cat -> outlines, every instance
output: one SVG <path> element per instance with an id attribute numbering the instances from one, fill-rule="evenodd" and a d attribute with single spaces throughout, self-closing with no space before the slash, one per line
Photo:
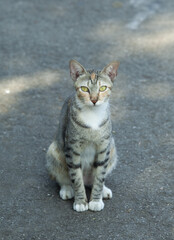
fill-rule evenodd
<path id="1" fill-rule="evenodd" d="M 106 66 L 102 71 L 86 70 L 80 63 L 75 60 L 71 60 L 69 63 L 71 77 L 74 82 L 76 92 L 66 99 L 61 111 L 59 125 L 55 139 L 49 147 L 46 155 L 47 163 L 47 168 L 51 176 L 54 177 L 60 186 L 60 196 L 63 200 L 74 198 L 73 209 L 78 212 L 82 212 L 87 210 L 96 211 L 101 211 L 104 207 L 103 199 L 108 199 L 112 198 L 112 191 L 105 186 L 105 177 L 115 168 L 117 161 L 117 154 L 114 139 L 112 135 L 112 128 L 110 114 L 109 99 L 113 85 L 114 80 L 117 75 L 117 70 L 119 66 L 119 62 L 115 61 Z M 91 186 L 92 188 L 89 203 L 86 197 L 85 186 Z"/>

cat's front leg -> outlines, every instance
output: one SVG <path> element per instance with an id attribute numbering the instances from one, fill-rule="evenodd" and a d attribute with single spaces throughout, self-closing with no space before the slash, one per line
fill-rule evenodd
<path id="1" fill-rule="evenodd" d="M 69 175 L 71 180 L 74 191 L 74 200 L 73 209 L 78 212 L 82 212 L 88 210 L 88 206 L 86 194 L 84 185 L 83 180 L 83 178 L 81 166 L 80 154 L 77 149 L 68 148 L 68 150 L 66 153 L 66 160 L 69 171 Z"/>
<path id="2" fill-rule="evenodd" d="M 103 189 L 105 180 L 107 165 L 108 167 L 109 155 L 110 151 L 106 144 L 102 144 L 99 148 L 98 146 L 98 155 L 96 160 L 94 163 L 94 181 L 89 204 L 89 209 L 93 211 L 101 211 L 104 207 L 104 203 L 102 199 L 103 195 Z"/>

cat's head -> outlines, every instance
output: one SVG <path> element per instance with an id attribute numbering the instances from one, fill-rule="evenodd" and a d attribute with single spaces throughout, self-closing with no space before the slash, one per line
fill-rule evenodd
<path id="1" fill-rule="evenodd" d="M 75 86 L 76 91 L 79 102 L 87 106 L 98 106 L 108 101 L 110 95 L 114 80 L 117 75 L 117 70 L 119 66 L 119 62 L 116 61 L 109 64 L 101 71 L 97 71 L 91 70 L 87 71 L 81 64 L 74 60 L 71 60 L 69 66 L 70 64 L 70 74 Z"/>

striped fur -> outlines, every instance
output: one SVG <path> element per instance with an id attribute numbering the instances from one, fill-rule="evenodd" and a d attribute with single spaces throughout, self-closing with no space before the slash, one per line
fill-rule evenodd
<path id="1" fill-rule="evenodd" d="M 112 191 L 104 185 L 106 176 L 112 171 L 116 164 L 117 160 L 117 155 L 114 140 L 112 136 L 112 129 L 110 117 L 109 98 L 113 84 L 113 75 L 117 73 L 118 63 L 116 62 L 110 64 L 102 71 L 86 71 L 79 63 L 74 60 L 70 61 L 70 68 L 71 76 L 74 82 L 76 94 L 69 97 L 65 102 L 62 108 L 60 118 L 58 131 L 55 139 L 48 149 L 47 156 L 47 167 L 51 176 L 55 178 L 61 187 L 60 192 L 60 197 L 63 199 L 69 199 L 74 197 L 73 209 L 79 212 L 89 209 L 93 211 L 100 211 L 104 208 L 103 198 L 112 198 Z M 85 190 L 85 185 L 92 187 L 91 195 L 89 203 L 88 203 Z M 100 92 L 100 86 L 107 86 L 106 91 Z M 84 92 L 81 90 L 81 86 L 87 87 L 88 91 Z"/>

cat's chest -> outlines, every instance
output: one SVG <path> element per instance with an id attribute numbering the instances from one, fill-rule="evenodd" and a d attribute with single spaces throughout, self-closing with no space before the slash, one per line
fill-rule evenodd
<path id="1" fill-rule="evenodd" d="M 82 122 L 86 125 L 93 129 L 95 129 L 95 130 L 99 128 L 101 124 L 107 117 L 107 112 L 105 107 L 93 107 L 92 109 L 88 109 L 88 108 L 84 110 L 81 113 L 80 111 L 79 117 Z"/>

